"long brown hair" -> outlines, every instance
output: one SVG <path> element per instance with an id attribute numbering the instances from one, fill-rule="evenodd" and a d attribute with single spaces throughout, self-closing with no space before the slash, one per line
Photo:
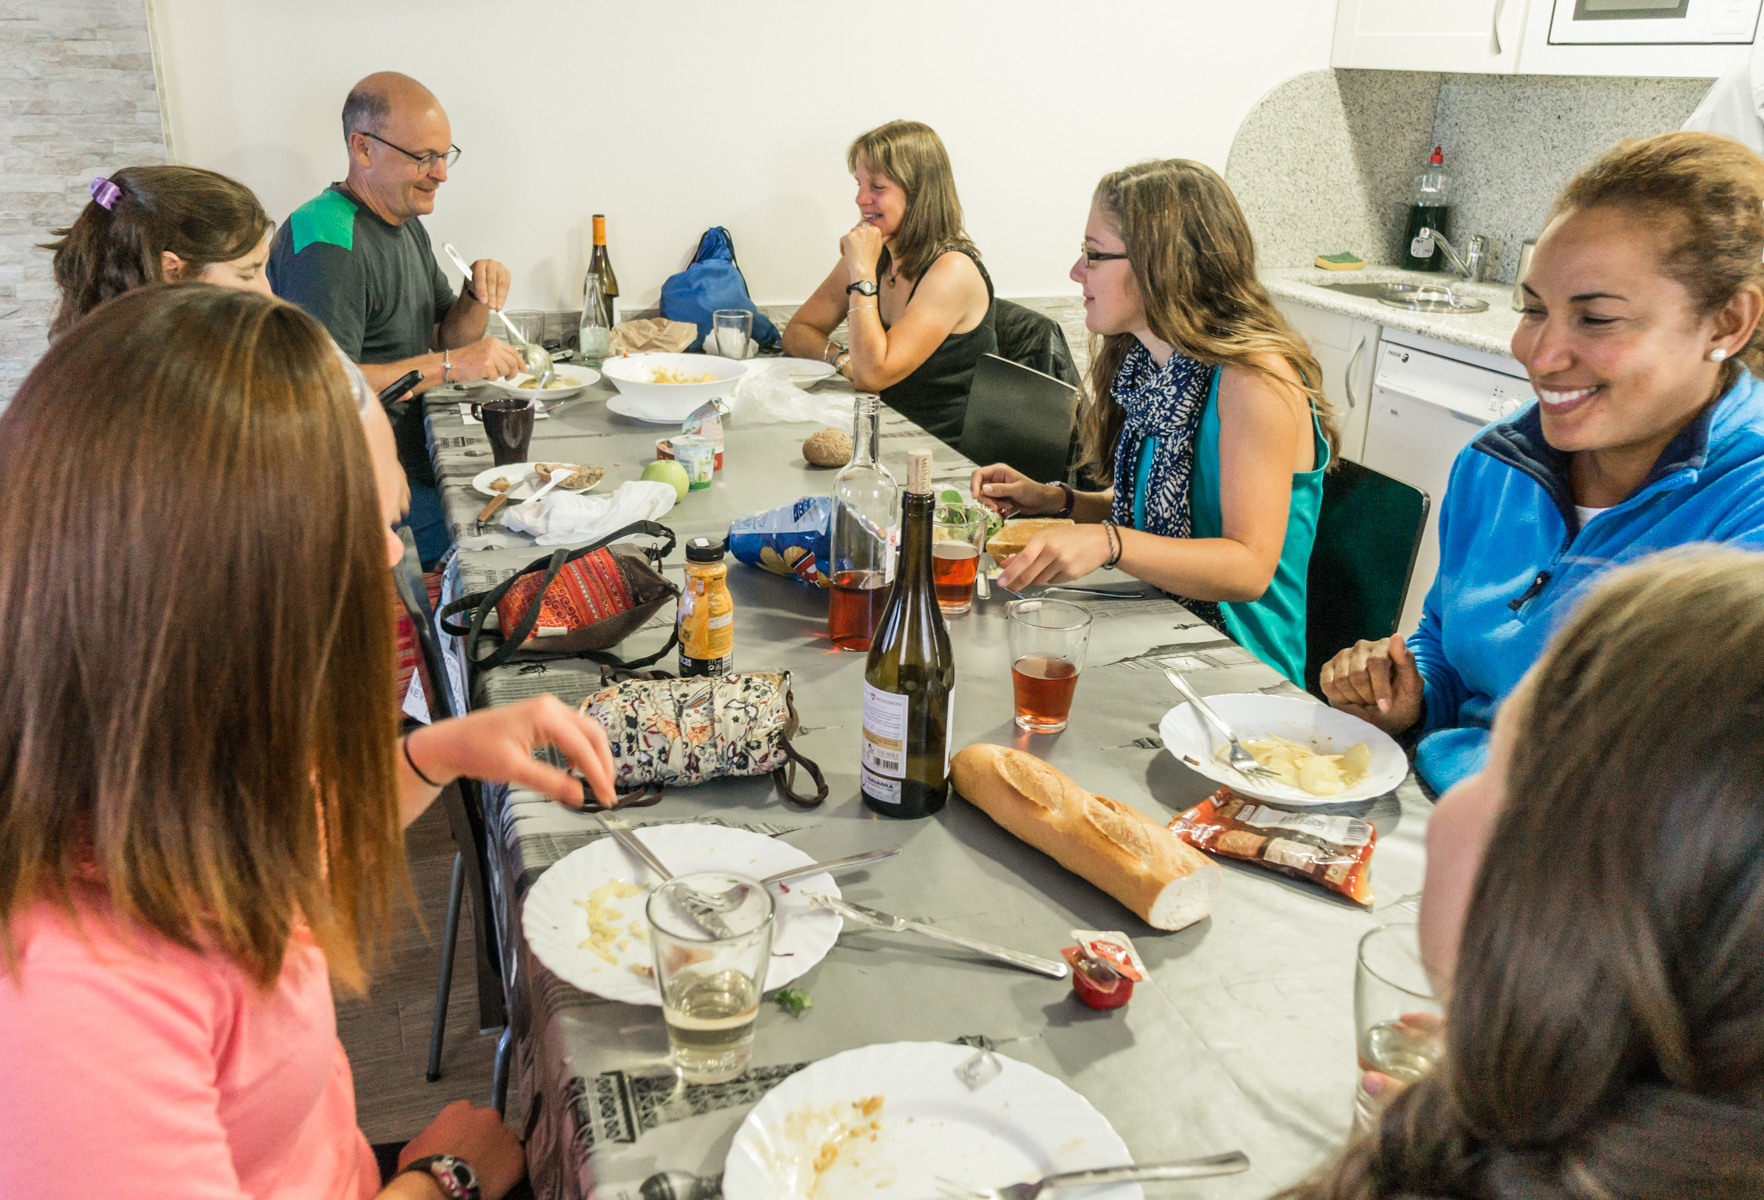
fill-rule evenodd
<path id="1" fill-rule="evenodd" d="M 375 480 L 353 391 L 325 330 L 297 308 L 252 292 L 184 283 L 143 288 L 104 307 L 52 345 L 0 419 L 0 653 L 0 936 L 16 964 L 15 919 L 44 900 L 72 910 L 91 895 L 123 925 L 147 926 L 182 946 L 228 956 L 261 983 L 274 980 L 296 924 L 308 926 L 346 987 L 362 983 L 364 954 L 383 927 L 405 869 L 396 789 L 393 608 Z"/>
<path id="2" fill-rule="evenodd" d="M 1622 140 L 1577 174 L 1553 204 L 1552 217 L 1607 205 L 1642 213 L 1663 236 L 1662 263 L 1666 273 L 1687 289 L 1700 316 L 1713 312 L 1747 285 L 1764 290 L 1764 161 L 1747 147 L 1726 137 L 1704 132 L 1672 132 L 1650 138 Z M 1764 322 L 1760 322 L 1746 346 L 1723 367 L 1723 386 L 1731 385 L 1742 366 L 1764 379 Z"/>
<path id="3" fill-rule="evenodd" d="M 1102 177 L 1093 196 L 1123 240 L 1152 334 L 1181 352 L 1211 366 L 1233 366 L 1257 372 L 1284 390 L 1295 388 L 1291 381 L 1260 363 L 1257 356 L 1273 355 L 1286 359 L 1302 382 L 1297 388 L 1320 425 L 1333 457 L 1339 441 L 1335 422 L 1321 391 L 1322 370 L 1303 339 L 1288 326 L 1255 274 L 1254 243 L 1246 219 L 1228 185 L 1212 168 L 1187 159 L 1145 161 Z M 1125 411 L 1112 395 L 1114 377 L 1136 338 L 1129 332 L 1104 336 L 1092 355 L 1087 401 L 1081 417 L 1082 461 L 1094 478 L 1106 482 L 1112 478 L 1114 449 L 1125 422 Z"/>
<path id="4" fill-rule="evenodd" d="M 184 261 L 191 278 L 209 265 L 233 261 L 252 251 L 273 225 L 252 190 L 222 174 L 202 168 L 160 165 L 123 168 L 109 178 L 121 191 L 109 208 L 90 200 L 70 227 L 51 231 L 61 240 L 43 246 L 54 251 L 53 274 L 60 291 L 60 303 L 49 330 L 50 338 L 58 337 L 98 304 L 147 284 L 164 281 L 160 254 L 168 250 Z"/>
<path id="5" fill-rule="evenodd" d="M 895 120 L 859 135 L 847 150 L 848 169 L 855 172 L 859 164 L 899 185 L 905 196 L 905 213 L 899 229 L 881 255 L 878 272 L 887 272 L 892 261 L 907 278 L 920 279 L 940 254 L 952 249 L 963 249 L 978 256 L 978 251 L 965 232 L 963 214 L 946 148 L 935 130 L 919 121 Z"/>
<path id="6" fill-rule="evenodd" d="M 1586 1197 L 1661 1200 L 1764 1194 L 1764 738 L 1764 554 L 1702 549 L 1663 555 L 1611 575 L 1544 655 L 1519 713 L 1504 805 L 1473 891 L 1454 972 L 1444 1066 L 1394 1100 L 1376 1131 L 1357 1141 L 1320 1178 L 1283 1194 L 1305 1200 L 1416 1197 Z"/>

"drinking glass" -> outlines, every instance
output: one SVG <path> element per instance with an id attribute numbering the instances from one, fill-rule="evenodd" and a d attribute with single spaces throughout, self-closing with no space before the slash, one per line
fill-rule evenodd
<path id="1" fill-rule="evenodd" d="M 494 466 L 526 462 L 537 411 L 531 398 L 506 397 L 494 400 L 472 403 L 471 410 L 473 417 L 481 422 L 491 443 Z"/>
<path id="2" fill-rule="evenodd" d="M 1359 1072 L 1377 1071 L 1409 1085 L 1432 1071 L 1443 1049 L 1443 1008 L 1434 998 L 1421 959 L 1417 924 L 1385 924 L 1370 930 L 1359 941 L 1355 982 L 1355 1012 Z M 1382 1104 L 1357 1084 L 1355 1100 L 1355 1129 L 1364 1130 L 1376 1125 Z"/>
<path id="3" fill-rule="evenodd" d="M 504 314 L 525 341 L 535 345 L 545 346 L 546 313 L 539 310 L 505 310 Z"/>
<path id="4" fill-rule="evenodd" d="M 749 358 L 756 349 L 751 340 L 753 312 L 743 309 L 723 309 L 713 311 L 712 345 L 707 348 L 708 352 L 737 360 Z"/>
<path id="5" fill-rule="evenodd" d="M 1056 733 L 1066 728 L 1072 700 L 1089 637 L 1092 616 L 1086 608 L 1069 602 L 1036 598 L 1016 600 L 1007 605 L 1008 641 L 1011 656 L 1016 725 L 1031 733 Z"/>
<path id="6" fill-rule="evenodd" d="M 770 891 L 751 878 L 726 871 L 707 871 L 678 876 L 653 891 L 646 906 L 655 969 L 674 1065 L 687 1083 L 720 1083 L 744 1075 L 750 1063 L 755 1021 L 771 953 L 775 911 Z M 719 897 L 729 893 L 735 903 L 717 914 L 714 936 L 687 905 L 692 896 Z"/>
<path id="7" fill-rule="evenodd" d="M 983 549 L 988 521 L 988 510 L 972 505 L 949 505 L 940 507 L 934 512 L 933 533 L 933 572 L 939 606 L 946 615 L 966 614 L 971 608 L 980 553 Z"/>

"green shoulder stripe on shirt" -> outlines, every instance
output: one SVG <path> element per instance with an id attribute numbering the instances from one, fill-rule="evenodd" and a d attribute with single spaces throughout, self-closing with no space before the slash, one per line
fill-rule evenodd
<path id="1" fill-rule="evenodd" d="M 354 222 L 357 210 L 352 202 L 337 192 L 329 189 L 294 211 L 290 217 L 293 252 L 298 254 L 315 241 L 338 246 L 345 250 L 352 250 Z"/>

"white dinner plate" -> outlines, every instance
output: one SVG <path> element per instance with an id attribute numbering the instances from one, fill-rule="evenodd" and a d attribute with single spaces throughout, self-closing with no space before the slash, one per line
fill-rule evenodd
<path id="1" fill-rule="evenodd" d="M 646 423 L 672 426 L 678 429 L 685 418 L 659 417 L 637 407 L 624 395 L 616 395 L 608 398 L 605 404 L 608 410 L 622 416 Z"/>
<path id="2" fill-rule="evenodd" d="M 530 373 L 525 371 L 506 380 L 502 379 L 488 381 L 507 395 L 543 401 L 555 401 L 575 395 L 583 388 L 596 382 L 601 378 L 600 373 L 592 369 L 574 365 L 558 363 L 553 366 L 559 380 L 565 382 L 567 386 L 544 389 L 514 387 L 515 380 L 529 377 Z"/>
<path id="3" fill-rule="evenodd" d="M 803 358 L 790 357 L 756 360 L 769 366 L 774 363 L 779 364 L 789 382 L 802 389 L 808 389 L 816 384 L 837 374 L 833 366 L 825 362 Z"/>
<path id="4" fill-rule="evenodd" d="M 726 1200 L 807 1200 L 811 1197 L 872 1197 L 876 1200 L 920 1200 L 941 1194 L 935 1176 L 996 1188 L 1054 1171 L 1121 1165 L 1132 1161 L 1126 1146 L 1107 1120 L 1075 1090 L 1041 1071 L 999 1053 L 1000 1074 L 972 1091 L 955 1072 L 977 1052 L 969 1047 L 939 1043 L 901 1042 L 863 1047 L 818 1061 L 775 1086 L 754 1108 L 737 1131 L 724 1166 L 723 1194 Z M 1061 1200 L 1139 1200 L 1143 1194 L 1138 1184 L 1117 1184 L 1060 1191 Z M 861 1106 L 878 1099 L 882 1102 L 866 1117 Z"/>
<path id="5" fill-rule="evenodd" d="M 528 462 L 487 468 L 472 479 L 472 487 L 486 497 L 493 497 L 500 494 L 489 485 L 497 479 L 506 476 L 513 482 L 509 490 L 509 499 L 517 502 L 531 498 L 546 481 L 537 474 L 537 463 Z M 554 489 L 554 491 L 571 491 L 579 494 L 593 490 L 605 477 L 604 472 L 601 479 L 585 488 L 577 489 Z M 594 464 L 575 464 L 585 466 Z"/>
<path id="6" fill-rule="evenodd" d="M 1211 696 L 1205 699 L 1215 712 L 1245 741 L 1275 735 L 1313 748 L 1317 753 L 1338 754 L 1364 740 L 1372 756 L 1368 776 L 1335 796 L 1317 796 L 1286 783 L 1253 782 L 1217 757 L 1217 751 L 1227 744 L 1187 702 L 1168 711 L 1159 725 L 1160 737 L 1170 753 L 1187 766 L 1247 797 L 1289 806 L 1344 803 L 1372 799 L 1392 791 L 1408 774 L 1407 756 L 1392 738 L 1363 720 L 1319 703 L 1292 697 L 1254 693 Z"/>
<path id="7" fill-rule="evenodd" d="M 606 902 L 620 913 L 614 923 L 647 927 L 645 908 L 649 889 L 657 882 L 648 870 L 630 858 L 609 835 L 575 851 L 553 864 L 528 891 L 522 914 L 523 932 L 535 956 L 560 978 L 585 991 L 625 1003 L 660 1006 L 654 977 L 637 973 L 633 966 L 654 967 L 649 940 L 631 937 L 625 947 L 615 951 L 616 963 L 609 963 L 580 945 L 590 936 L 584 904 L 597 887 L 615 878 L 645 886 L 645 894 Z M 728 870 L 758 879 L 815 862 L 808 854 L 784 842 L 744 830 L 697 824 L 644 826 L 635 831 L 656 857 L 676 875 L 703 870 Z M 769 992 L 799 978 L 825 957 L 841 933 L 842 918 L 830 911 L 811 907 L 804 890 L 840 894 L 830 875 L 823 873 L 790 882 L 786 893 L 772 892 L 777 903 L 772 954 L 764 989 Z"/>

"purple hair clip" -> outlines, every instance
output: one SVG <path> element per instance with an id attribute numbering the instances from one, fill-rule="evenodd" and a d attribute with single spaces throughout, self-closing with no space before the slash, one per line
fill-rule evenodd
<path id="1" fill-rule="evenodd" d="M 93 180 L 89 189 L 94 201 L 107 210 L 113 210 L 115 202 L 121 195 L 121 188 L 109 179 L 100 177 Z"/>

